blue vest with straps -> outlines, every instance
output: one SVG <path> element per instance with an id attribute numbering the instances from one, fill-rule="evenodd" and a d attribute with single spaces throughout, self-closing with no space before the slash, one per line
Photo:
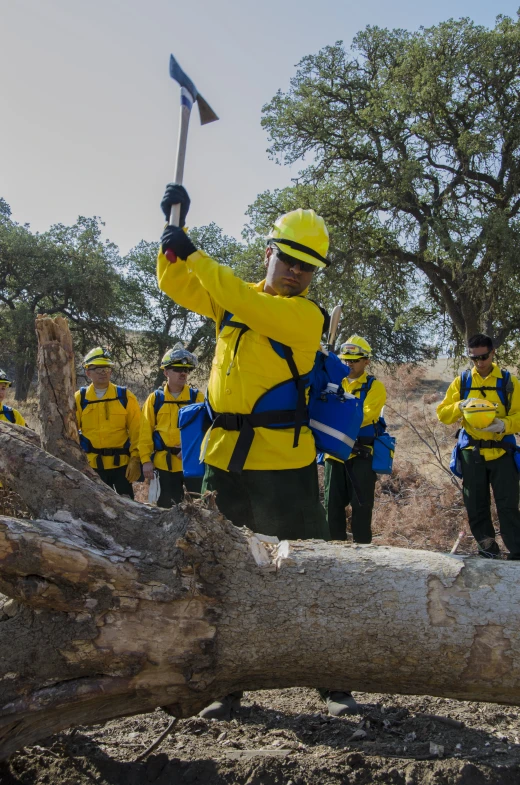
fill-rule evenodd
<path id="1" fill-rule="evenodd" d="M 302 426 L 309 425 L 314 435 L 317 448 L 332 453 L 333 449 L 330 445 L 330 439 L 336 440 L 345 460 L 353 447 L 362 418 L 362 407 L 353 396 L 345 396 L 341 386 L 342 379 L 348 375 L 348 371 L 337 357 L 331 353 L 327 356 L 318 351 L 313 368 L 307 374 L 299 375 L 291 347 L 273 339 L 269 338 L 272 349 L 287 362 L 292 377 L 265 391 L 256 401 L 250 414 L 222 413 L 213 411 L 207 401 L 213 427 L 240 432 L 228 466 L 228 471 L 241 472 L 252 444 L 256 427 L 274 428 L 294 428 L 293 447 L 297 447 Z M 251 328 L 244 323 L 235 321 L 232 314 L 226 311 L 219 327 L 219 331 L 228 326 L 239 329 L 233 355 L 236 356 L 242 336 Z M 336 427 L 336 422 L 323 422 L 324 411 L 331 411 L 335 405 L 341 406 L 345 402 L 341 427 Z M 337 393 L 325 392 L 328 382 L 337 388 Z M 308 408 L 306 402 L 306 390 L 311 389 Z M 328 399 L 330 403 L 326 410 L 324 406 Z M 345 421 L 350 425 L 345 428 Z"/>
<path id="2" fill-rule="evenodd" d="M 509 434 L 498 440 L 479 440 L 470 436 L 464 428 L 460 428 L 456 433 L 457 443 L 453 450 L 450 463 L 450 469 L 454 475 L 462 479 L 462 463 L 460 451 L 467 448 L 472 447 L 480 459 L 480 449 L 488 448 L 493 449 L 503 449 L 507 452 L 512 452 L 515 457 L 515 463 L 519 462 L 516 456 L 518 449 L 514 434 Z M 496 391 L 506 411 L 506 417 L 509 413 L 514 385 L 509 371 L 502 369 L 501 376 L 497 380 L 496 386 L 473 386 L 473 377 L 471 369 L 467 369 L 460 375 L 460 401 L 468 399 L 472 390 L 482 393 L 486 398 L 486 391 Z"/>
<path id="3" fill-rule="evenodd" d="M 12 408 L 6 405 L 2 405 L 2 413 L 6 418 L 7 420 L 13 424 L 15 424 L 16 421 L 14 412 Z"/>
<path id="4" fill-rule="evenodd" d="M 356 446 L 366 444 L 372 444 L 375 437 L 381 435 L 387 428 L 386 422 L 382 416 L 380 416 L 376 423 L 371 423 L 362 427 L 359 431 L 358 438 L 356 441 Z M 367 375 L 367 381 L 363 383 L 360 389 L 359 400 L 363 405 L 376 377 L 372 375 Z"/>
<path id="5" fill-rule="evenodd" d="M 87 453 L 96 454 L 96 468 L 101 471 L 104 469 L 102 456 L 110 456 L 114 457 L 114 466 L 119 468 L 121 455 L 130 455 L 130 440 L 129 438 L 121 448 L 96 448 L 88 438 L 82 434 L 80 429 L 80 447 Z M 87 387 L 80 387 L 80 407 L 83 412 L 87 406 L 118 400 L 126 410 L 128 402 L 127 388 L 122 386 L 116 386 L 116 398 L 103 398 L 95 400 L 88 400 L 86 396 L 87 392 Z"/>
<path id="6" fill-rule="evenodd" d="M 196 398 L 198 393 L 198 389 L 190 387 L 189 391 L 190 395 L 189 401 L 167 400 L 165 398 L 164 388 L 157 389 L 154 393 L 154 412 L 156 419 L 158 413 L 164 404 L 170 404 L 182 407 L 190 405 L 196 402 Z M 154 430 L 152 436 L 155 452 L 165 451 L 167 453 L 166 457 L 167 467 L 170 472 L 172 469 L 172 464 L 171 455 L 177 455 L 181 452 L 181 448 L 166 445 L 159 431 Z"/>

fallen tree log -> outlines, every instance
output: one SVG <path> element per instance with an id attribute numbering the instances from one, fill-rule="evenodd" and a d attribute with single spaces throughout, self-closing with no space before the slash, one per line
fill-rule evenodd
<path id="1" fill-rule="evenodd" d="M 214 509 L 214 497 L 165 511 L 131 502 L 30 443 L 21 430 L 0 423 L 0 470 L 30 507 L 35 520 L 0 519 L 0 638 L 0 758 L 70 725 L 93 723 L 166 705 L 178 717 L 191 716 L 213 699 L 232 690 L 300 686 L 431 695 L 514 704 L 520 704 L 520 592 L 517 563 L 455 558 L 431 552 L 369 546 L 350 546 L 311 541 L 269 543 L 245 528 L 236 528 Z"/>

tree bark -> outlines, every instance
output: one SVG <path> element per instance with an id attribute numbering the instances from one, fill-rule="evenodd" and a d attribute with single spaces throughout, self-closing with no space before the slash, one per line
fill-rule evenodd
<path id="1" fill-rule="evenodd" d="M 74 394 L 76 387 L 76 379 L 72 339 L 66 319 L 60 316 L 53 318 L 46 316 L 38 316 L 35 323 L 38 342 L 38 352 L 37 357 L 39 413 L 42 426 L 42 445 L 43 449 L 71 465 L 87 473 L 93 478 L 98 475 L 90 468 L 85 452 L 80 448 L 76 419 Z"/>
<path id="2" fill-rule="evenodd" d="M 233 690 L 299 686 L 430 695 L 513 704 L 520 704 L 520 586 L 517 563 L 455 558 L 437 553 L 383 547 L 330 544 L 319 541 L 275 542 L 232 525 L 216 510 L 214 497 L 164 510 L 129 501 L 34 445 L 22 430 L 0 422 L 0 471 L 29 505 L 34 521 L 0 517 L 0 624 L 0 758 L 72 724 L 88 724 L 166 706 L 179 718 L 192 715 L 213 699 Z"/>

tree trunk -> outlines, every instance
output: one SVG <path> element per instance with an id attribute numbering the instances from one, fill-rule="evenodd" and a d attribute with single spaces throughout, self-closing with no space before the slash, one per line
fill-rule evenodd
<path id="1" fill-rule="evenodd" d="M 42 447 L 46 451 L 95 478 L 96 474 L 89 465 L 84 451 L 80 448 L 76 418 L 74 393 L 76 388 L 76 379 L 72 339 L 67 322 L 63 317 L 59 316 L 54 319 L 46 316 L 38 316 L 35 323 L 38 342 L 38 387 L 39 413 L 42 426 Z"/>
<path id="2" fill-rule="evenodd" d="M 179 718 L 192 715 L 213 699 L 233 690 L 299 686 L 432 695 L 515 704 L 520 704 L 520 584 L 517 564 L 475 559 L 461 559 L 430 552 L 306 541 L 276 543 L 230 523 L 216 510 L 213 494 L 196 504 L 187 503 L 166 511 L 132 502 L 35 446 L 22 430 L 0 422 L 0 470 L 28 504 L 36 520 L 0 519 L 0 590 L 7 596 L 0 611 L 0 758 L 70 725 L 93 723 L 166 705 Z"/>

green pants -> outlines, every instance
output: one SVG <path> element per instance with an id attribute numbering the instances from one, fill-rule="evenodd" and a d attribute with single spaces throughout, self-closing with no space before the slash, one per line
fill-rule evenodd
<path id="1" fill-rule="evenodd" d="M 502 539 L 512 556 L 520 556 L 519 475 L 512 455 L 507 453 L 497 459 L 486 461 L 475 456 L 473 449 L 461 450 L 462 456 L 463 494 L 471 531 L 481 550 L 493 555 L 499 552 L 498 546 L 495 542 L 495 532 L 491 517 L 490 500 L 490 487 L 492 488 L 497 510 Z M 493 540 L 491 546 L 487 541 Z"/>
<path id="2" fill-rule="evenodd" d="M 319 490 L 316 462 L 300 469 L 276 470 L 245 470 L 240 473 L 225 471 L 207 464 L 202 488 L 204 492 L 208 490 L 217 492 L 217 505 L 220 511 L 237 526 L 245 525 L 255 532 L 275 536 L 281 539 L 330 539 L 325 513 L 319 499 Z"/>
<path id="3" fill-rule="evenodd" d="M 377 475 L 373 470 L 371 459 L 356 457 L 348 461 L 349 469 L 355 480 L 354 485 L 344 462 L 329 459 L 325 460 L 325 507 L 332 540 L 346 540 L 346 506 L 350 504 L 352 509 L 351 527 L 354 542 L 368 545 L 372 540 L 371 524 Z"/>
<path id="4" fill-rule="evenodd" d="M 201 490 L 202 478 L 185 478 L 182 472 L 170 472 L 166 470 L 158 469 L 161 489 L 161 492 L 157 504 L 161 508 L 171 508 L 174 502 L 177 504 L 184 500 L 184 485 L 189 492 L 200 493 Z"/>

